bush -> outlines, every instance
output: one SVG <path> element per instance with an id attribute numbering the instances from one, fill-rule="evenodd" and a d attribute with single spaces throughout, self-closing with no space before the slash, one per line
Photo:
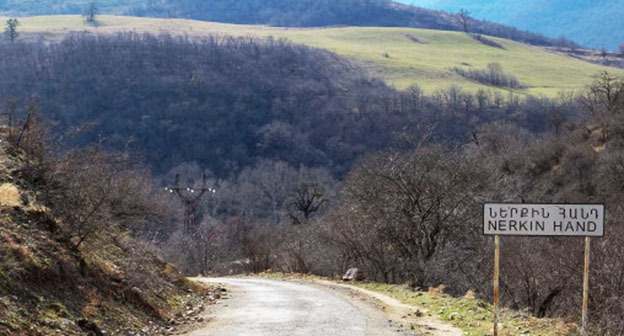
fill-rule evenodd
<path id="1" fill-rule="evenodd" d="M 527 86 L 519 82 L 517 78 L 504 72 L 501 65 L 497 63 L 489 63 L 486 69 L 465 70 L 457 67 L 453 70 L 465 78 L 481 83 L 498 87 L 519 88 L 526 88 Z"/>
<path id="2" fill-rule="evenodd" d="M 480 42 L 485 45 L 501 49 L 506 49 L 502 45 L 492 40 L 485 37 L 480 34 L 471 34 L 472 38 Z"/>
<path id="3" fill-rule="evenodd" d="M 136 228 L 148 221 L 157 222 L 164 216 L 163 207 L 153 195 L 150 176 L 133 165 L 126 154 L 105 152 L 97 146 L 70 151 L 55 158 L 43 175 L 43 182 L 39 187 L 42 191 L 42 199 L 52 211 L 53 215 L 61 221 L 61 234 L 70 241 L 73 248 L 77 249 L 82 243 L 96 232 L 105 231 L 115 227 Z"/>

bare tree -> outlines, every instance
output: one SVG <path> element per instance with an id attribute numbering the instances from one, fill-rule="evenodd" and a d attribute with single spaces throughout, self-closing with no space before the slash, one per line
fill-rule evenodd
<path id="1" fill-rule="evenodd" d="M 311 217 L 317 214 L 326 208 L 326 204 L 335 194 L 333 188 L 336 182 L 328 171 L 324 169 L 300 167 L 289 198 L 286 205 L 288 208 L 290 217 L 295 225 L 308 223 Z"/>
<path id="2" fill-rule="evenodd" d="M 20 24 L 17 18 L 11 18 L 6 21 L 5 34 L 9 39 L 13 43 L 18 36 L 17 28 Z"/>
<path id="3" fill-rule="evenodd" d="M 305 182 L 298 184 L 292 196 L 290 203 L 291 207 L 294 211 L 289 212 L 294 224 L 303 224 L 309 219 L 311 215 L 319 210 L 319 209 L 326 201 L 322 187 L 315 183 Z"/>
<path id="4" fill-rule="evenodd" d="M 14 97 L 9 96 L 4 99 L 4 105 L 3 103 L 5 109 L 0 114 L 6 116 L 6 122 L 8 129 L 8 139 L 13 142 L 13 129 L 16 116 L 17 102 Z"/>
<path id="5" fill-rule="evenodd" d="M 598 131 L 602 132 L 602 137 L 605 142 L 608 138 L 613 130 L 614 122 L 614 118 L 621 117 L 624 106 L 624 80 L 608 72 L 604 71 L 596 75 L 594 81 L 582 96 L 580 101 L 583 106 L 591 115 L 600 128 Z"/>
<path id="6" fill-rule="evenodd" d="M 356 259 L 360 259 L 371 274 L 384 281 L 409 281 L 421 287 L 431 283 L 434 272 L 430 269 L 440 252 L 451 242 L 458 247 L 461 243 L 456 234 L 464 228 L 464 233 L 472 231 L 464 226 L 477 215 L 472 209 L 477 209 L 475 195 L 485 179 L 475 167 L 474 163 L 462 160 L 458 154 L 436 147 L 418 149 L 408 153 L 378 155 L 367 160 L 350 175 L 346 183 L 345 198 L 337 225 L 335 234 L 341 237 L 340 242 Z"/>
<path id="7" fill-rule="evenodd" d="M 297 177 L 297 171 L 284 162 L 278 161 L 262 160 L 255 167 L 244 169 L 238 177 L 237 182 L 237 192 L 240 205 L 239 214 L 246 217 L 267 220 L 277 224 L 281 222 L 288 217 L 285 211 L 285 207 L 289 198 L 289 194 Z"/>
<path id="8" fill-rule="evenodd" d="M 468 33 L 469 32 L 470 24 L 472 19 L 470 16 L 471 13 L 467 10 L 465 9 L 461 9 L 456 15 L 457 20 L 462 27 L 464 31 L 464 32 Z"/>
<path id="9" fill-rule="evenodd" d="M 95 25 L 97 22 L 96 17 L 99 13 L 99 9 L 95 1 L 92 1 L 85 9 L 83 13 L 83 17 L 84 17 L 86 22 Z"/>

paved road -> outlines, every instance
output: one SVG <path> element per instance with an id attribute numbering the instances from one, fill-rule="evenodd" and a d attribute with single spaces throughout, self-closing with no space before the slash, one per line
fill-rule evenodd
<path id="1" fill-rule="evenodd" d="M 398 322 L 394 322 L 374 304 L 372 300 L 354 296 L 345 290 L 331 289 L 325 286 L 279 280 L 257 279 L 220 279 L 203 278 L 198 281 L 224 284 L 229 289 L 231 296 L 214 307 L 207 315 L 211 322 L 203 329 L 193 332 L 188 336 L 258 336 L 262 335 L 279 336 L 370 336 L 411 335 L 409 328 L 403 328 Z"/>

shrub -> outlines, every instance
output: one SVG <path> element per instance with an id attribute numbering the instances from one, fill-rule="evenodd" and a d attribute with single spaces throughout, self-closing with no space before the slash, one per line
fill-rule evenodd
<path id="1" fill-rule="evenodd" d="M 505 49 L 504 46 L 492 40 L 485 37 L 480 34 L 471 34 L 472 38 L 480 42 L 485 45 L 501 49 Z"/>
<path id="2" fill-rule="evenodd" d="M 467 70 L 457 67 L 453 70 L 460 75 L 466 78 L 480 83 L 499 87 L 520 88 L 526 88 L 527 86 L 519 81 L 515 76 L 507 74 L 504 72 L 501 65 L 497 63 L 489 63 L 486 69 L 473 69 Z"/>

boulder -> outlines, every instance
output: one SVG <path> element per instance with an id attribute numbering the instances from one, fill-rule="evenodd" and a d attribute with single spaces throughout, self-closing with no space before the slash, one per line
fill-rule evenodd
<path id="1" fill-rule="evenodd" d="M 77 321 L 76 322 L 76 323 L 82 330 L 86 332 L 86 335 L 93 336 L 103 336 L 105 335 L 103 331 L 93 322 L 86 319 L 81 319 Z"/>
<path id="2" fill-rule="evenodd" d="M 361 281 L 365 279 L 364 273 L 359 269 L 357 268 L 351 268 L 343 275 L 342 280 L 345 281 Z"/>

